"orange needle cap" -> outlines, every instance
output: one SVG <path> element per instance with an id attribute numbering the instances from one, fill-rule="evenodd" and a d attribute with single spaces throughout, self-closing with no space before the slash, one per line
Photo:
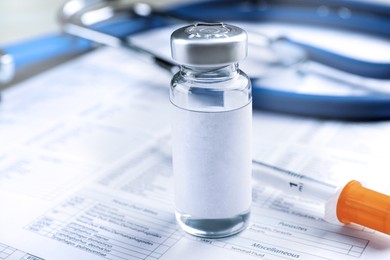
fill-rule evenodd
<path id="1" fill-rule="evenodd" d="M 352 222 L 390 235 L 390 196 L 368 189 L 362 186 L 360 182 L 356 181 L 351 181 L 342 190 L 337 203 L 337 216 L 340 222 L 347 224 Z"/>

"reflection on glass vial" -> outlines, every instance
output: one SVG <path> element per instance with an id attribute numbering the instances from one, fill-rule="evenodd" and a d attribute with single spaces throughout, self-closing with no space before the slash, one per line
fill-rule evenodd
<path id="1" fill-rule="evenodd" d="M 252 156 L 251 152 L 252 120 L 252 107 L 251 86 L 249 78 L 238 68 L 237 62 L 245 58 L 247 50 L 247 37 L 245 32 L 238 27 L 217 23 L 219 24 L 197 24 L 181 28 L 173 33 L 171 39 L 172 55 L 174 59 L 182 65 L 180 71 L 172 78 L 170 93 L 170 98 L 172 105 L 172 122 L 173 166 L 175 181 L 175 196 L 176 216 L 179 224 L 186 232 L 198 236 L 211 238 L 224 237 L 240 232 L 247 226 L 250 214 L 251 196 L 251 178 Z"/>

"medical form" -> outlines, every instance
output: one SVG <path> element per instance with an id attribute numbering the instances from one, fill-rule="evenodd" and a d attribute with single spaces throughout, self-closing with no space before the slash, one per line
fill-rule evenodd
<path id="1" fill-rule="evenodd" d="M 177 227 L 174 215 L 168 90 L 170 75 L 139 60 L 129 52 L 119 49 L 103 48 L 39 75 L 4 91 L 0 111 L 0 259 L 257 259 L 390 259 L 390 237 L 356 225 L 329 224 L 319 217 L 320 205 L 305 198 L 286 195 L 253 179 L 252 215 L 249 227 L 237 236 L 221 239 L 203 239 L 186 234 Z M 390 193 L 390 186 L 388 157 L 390 144 L 386 134 L 390 131 L 390 122 L 376 122 L 358 123 L 321 120 L 254 111 L 253 120 L 254 144 L 254 158 L 269 164 L 334 183 L 354 178 L 364 181 L 366 185 L 384 193 Z"/>

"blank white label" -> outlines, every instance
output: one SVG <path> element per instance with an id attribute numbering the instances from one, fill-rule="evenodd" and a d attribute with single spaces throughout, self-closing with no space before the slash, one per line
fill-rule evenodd
<path id="1" fill-rule="evenodd" d="M 252 146 L 251 142 L 252 132 L 252 103 L 244 107 L 233 111 L 212 113 L 188 111 L 172 105 L 173 165 L 175 180 L 175 204 L 178 211 L 196 218 L 229 218 L 249 210 L 251 201 Z"/>

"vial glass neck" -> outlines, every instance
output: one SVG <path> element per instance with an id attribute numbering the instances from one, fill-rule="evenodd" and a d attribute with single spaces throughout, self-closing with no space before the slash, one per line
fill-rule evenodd
<path id="1" fill-rule="evenodd" d="M 233 78 L 237 76 L 238 74 L 238 63 L 234 63 L 227 65 L 223 66 L 211 67 L 201 67 L 185 66 L 181 66 L 181 74 L 189 79 L 202 81 L 200 80 L 208 80 L 206 81 L 215 80 L 228 80 Z"/>

